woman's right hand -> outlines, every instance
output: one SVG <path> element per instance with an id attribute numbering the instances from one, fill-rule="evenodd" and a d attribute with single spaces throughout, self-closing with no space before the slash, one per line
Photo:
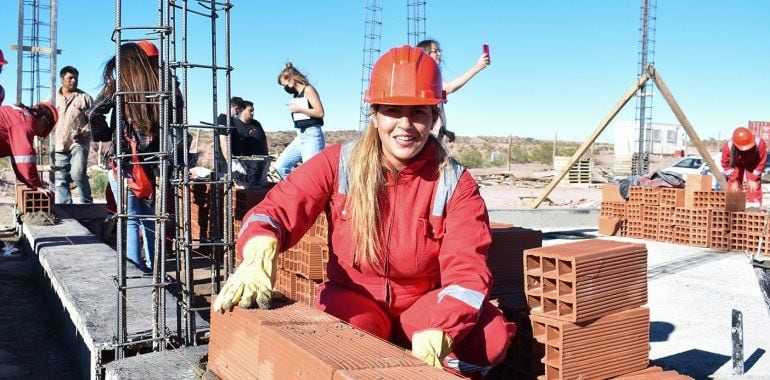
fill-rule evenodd
<path id="1" fill-rule="evenodd" d="M 275 272 L 275 263 L 277 255 L 277 247 L 278 243 L 276 239 L 268 236 L 257 236 L 250 239 L 243 248 L 243 254 L 244 260 L 230 277 L 219 293 L 213 305 L 213 312 L 228 310 L 236 304 L 243 308 L 252 308 L 255 302 L 260 309 L 270 309 L 273 279 Z"/>

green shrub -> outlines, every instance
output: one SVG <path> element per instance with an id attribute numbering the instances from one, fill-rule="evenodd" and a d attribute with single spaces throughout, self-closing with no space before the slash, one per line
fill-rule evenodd
<path id="1" fill-rule="evenodd" d="M 484 162 L 481 152 L 474 148 L 468 150 L 461 153 L 457 159 L 461 164 L 467 168 L 479 168 L 483 166 Z"/>
<path id="2" fill-rule="evenodd" d="M 107 173 L 98 173 L 90 176 L 89 181 L 91 187 L 92 193 L 93 198 L 104 198 L 105 196 L 106 187 L 108 183 Z"/>

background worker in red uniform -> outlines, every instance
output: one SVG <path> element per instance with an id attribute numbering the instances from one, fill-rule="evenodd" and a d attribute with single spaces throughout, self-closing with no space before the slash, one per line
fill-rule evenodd
<path id="1" fill-rule="evenodd" d="M 11 163 L 17 179 L 32 189 L 43 187 L 43 183 L 38 176 L 36 164 L 36 154 L 33 143 L 34 136 L 45 137 L 49 135 L 58 119 L 58 114 L 54 107 L 47 103 L 38 103 L 31 107 L 27 107 L 21 104 L 10 106 L 0 106 L 0 157 L 11 157 Z"/>
<path id="2" fill-rule="evenodd" d="M 4 65 L 8 64 L 4 57 L 3 51 L 0 48 L 0 73 L 2 73 Z M 2 105 L 5 97 L 5 91 L 2 85 L 0 85 L 0 105 Z"/>
<path id="3" fill-rule="evenodd" d="M 767 149 L 764 141 L 753 135 L 747 128 L 737 127 L 734 132 L 731 140 L 723 144 L 721 163 L 727 177 L 728 190 L 733 192 L 742 191 L 742 185 L 745 178 L 747 193 L 747 208 L 759 208 L 762 203 L 762 194 L 761 177 L 766 164 L 767 156 Z"/>
<path id="4" fill-rule="evenodd" d="M 487 301 L 492 280 L 485 258 L 491 241 L 487 210 L 472 176 L 449 157 L 430 130 L 438 115 L 437 105 L 444 100 L 440 70 L 435 61 L 419 48 L 404 46 L 387 51 L 374 65 L 366 97 L 372 112 L 370 123 L 359 139 L 326 148 L 273 188 L 262 202 L 247 213 L 235 247 L 244 260 L 222 289 L 214 304 L 214 312 L 225 310 L 236 304 L 248 308 L 256 301 L 260 307 L 269 307 L 276 255 L 296 244 L 308 230 L 319 214 L 328 208 L 330 258 L 327 268 L 329 280 L 320 286 L 315 299 L 316 307 L 374 335 L 411 348 L 414 355 L 437 367 L 445 366 L 465 373 L 484 372 L 501 361 L 517 326 L 506 322 L 501 313 Z"/>

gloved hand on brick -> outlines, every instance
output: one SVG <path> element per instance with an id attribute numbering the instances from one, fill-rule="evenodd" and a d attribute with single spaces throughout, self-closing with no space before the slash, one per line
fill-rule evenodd
<path id="1" fill-rule="evenodd" d="M 428 364 L 438 368 L 443 368 L 442 360 L 451 352 L 451 340 L 442 330 L 430 329 L 414 333 L 412 337 L 412 355 L 422 360 Z"/>
<path id="2" fill-rule="evenodd" d="M 243 260 L 236 270 L 230 277 L 222 288 L 214 303 L 213 310 L 217 312 L 228 310 L 235 304 L 243 308 L 253 307 L 255 301 L 260 309 L 270 309 L 271 294 L 275 276 L 275 265 L 278 241 L 274 238 L 265 236 L 257 236 L 250 239 L 243 248 Z"/>

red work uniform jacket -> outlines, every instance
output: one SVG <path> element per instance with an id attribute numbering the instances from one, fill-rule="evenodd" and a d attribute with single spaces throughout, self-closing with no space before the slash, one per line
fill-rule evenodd
<path id="1" fill-rule="evenodd" d="M 314 222 L 319 214 L 326 209 L 330 236 L 330 258 L 327 268 L 329 281 L 353 290 L 371 298 L 390 314 L 397 316 L 427 292 L 441 288 L 440 300 L 431 312 L 430 328 L 442 330 L 453 339 L 470 331 L 478 319 L 480 305 L 488 296 L 491 285 L 491 275 L 486 263 L 486 256 L 491 240 L 487 210 L 473 178 L 459 164 L 453 191 L 444 198 L 437 190 L 439 180 L 435 141 L 431 139 L 415 161 L 397 173 L 387 172 L 386 192 L 379 197 L 382 216 L 382 255 L 379 266 L 354 263 L 354 247 L 346 202 L 347 176 L 339 174 L 347 159 L 345 153 L 341 162 L 341 145 L 331 145 L 302 165 L 268 193 L 265 199 L 246 214 L 236 247 L 239 257 L 242 248 L 251 237 L 263 235 L 277 237 L 281 252 L 295 245 Z"/>
<path id="2" fill-rule="evenodd" d="M 11 157 L 11 163 L 17 179 L 31 188 L 36 188 L 44 186 L 43 185 L 38 175 L 36 165 L 36 153 L 33 145 L 34 135 L 33 128 L 34 120 L 32 115 L 24 109 L 13 106 L 0 106 L 0 157 Z"/>
<path id="3" fill-rule="evenodd" d="M 767 150 L 765 142 L 761 138 L 756 138 L 755 143 L 755 147 L 746 151 L 736 150 L 736 156 L 734 160 L 734 167 L 729 167 L 732 141 L 726 142 L 722 148 L 722 153 L 721 164 L 727 175 L 728 182 L 742 181 L 743 171 L 747 181 L 759 181 L 765 168 L 767 157 Z"/>

